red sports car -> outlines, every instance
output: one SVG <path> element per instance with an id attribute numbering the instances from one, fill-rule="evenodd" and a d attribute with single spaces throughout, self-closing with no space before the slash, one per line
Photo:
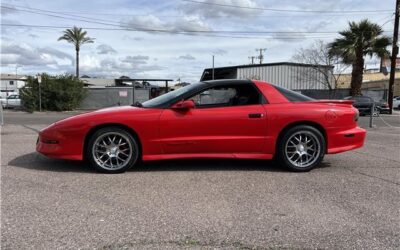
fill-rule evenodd
<path id="1" fill-rule="evenodd" d="M 140 160 L 145 161 L 190 158 L 276 159 L 284 166 L 294 171 L 308 171 L 321 163 L 325 154 L 333 154 L 362 147 L 367 131 L 357 126 L 358 112 L 349 100 L 315 100 L 295 92 L 261 81 L 239 80 L 218 80 L 197 83 L 181 88 L 145 102 L 136 104 L 132 106 L 109 108 L 79 115 L 59 121 L 40 131 L 37 146 L 37 151 L 49 157 L 76 160 L 88 160 L 95 169 L 102 172 L 114 173 L 123 172 L 137 164 Z"/>

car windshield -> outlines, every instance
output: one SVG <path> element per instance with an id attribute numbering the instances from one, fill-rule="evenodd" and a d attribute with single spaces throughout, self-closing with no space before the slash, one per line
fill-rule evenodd
<path id="1" fill-rule="evenodd" d="M 168 102 L 192 90 L 198 87 L 198 86 L 203 83 L 197 83 L 189 85 L 178 89 L 167 93 L 147 101 L 142 103 L 141 106 L 147 108 L 157 107 L 158 106 Z"/>

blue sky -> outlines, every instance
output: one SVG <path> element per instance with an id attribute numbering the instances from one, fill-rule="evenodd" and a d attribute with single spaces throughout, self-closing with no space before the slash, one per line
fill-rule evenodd
<path id="1" fill-rule="evenodd" d="M 54 74 L 69 72 L 74 73 L 74 49 L 72 45 L 56 39 L 62 34 L 63 27 L 106 28 L 111 30 L 87 29 L 89 36 L 95 38 L 95 43 L 84 45 L 81 49 L 81 75 L 86 74 L 91 76 L 114 77 L 125 75 L 135 78 L 169 78 L 192 82 L 199 79 L 204 68 L 211 66 L 211 58 L 214 53 L 216 66 L 224 66 L 246 64 L 250 62 L 248 57 L 256 55 L 255 48 L 267 48 L 265 55 L 265 62 L 289 61 L 298 48 L 310 46 L 317 38 L 329 42 L 338 36 L 335 32 L 345 29 L 349 21 L 356 21 L 366 18 L 384 26 L 385 34 L 391 36 L 393 27 L 393 16 L 391 12 L 361 13 L 344 13 L 340 11 L 363 10 L 394 10 L 395 0 L 338 0 L 334 1 L 306 0 L 291 1 L 287 0 L 197 0 L 201 2 L 243 6 L 248 8 L 239 8 L 177 0 L 170 1 L 140 0 L 99 0 L 95 1 L 75 0 L 71 1 L 63 0 L 52 1 L 44 0 L 1 0 L 1 24 L 55 26 L 62 28 L 45 28 L 12 26 L 1 26 L 1 73 L 15 73 L 15 66 L 19 65 L 18 72 L 28 74 L 47 72 Z M 302 11 L 319 10 L 334 11 L 329 13 L 275 11 L 261 10 L 265 8 Z M 376 67 L 378 62 L 375 58 L 369 61 L 368 67 Z M 144 29 L 147 31 L 129 31 L 125 28 L 132 29 Z M 160 30 L 169 32 L 149 32 L 148 30 Z M 271 32 L 249 34 L 242 31 L 253 32 Z M 283 32 L 301 32 L 296 34 Z M 226 31 L 240 32 L 231 33 Z"/>

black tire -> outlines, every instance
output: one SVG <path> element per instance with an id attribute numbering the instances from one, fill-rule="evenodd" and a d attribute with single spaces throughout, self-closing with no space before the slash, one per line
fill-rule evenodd
<path id="1" fill-rule="evenodd" d="M 325 139 L 321 132 L 314 127 L 307 125 L 300 125 L 291 128 L 285 131 L 278 144 L 276 153 L 278 162 L 283 166 L 292 171 L 299 172 L 305 172 L 309 171 L 320 164 L 324 157 L 326 149 L 326 144 Z M 298 139 L 302 140 L 301 134 L 305 137 L 305 142 L 299 142 Z M 303 166 L 303 159 L 307 159 L 308 163 Z M 293 159 L 297 159 L 300 163 L 295 164 Z M 297 146 L 292 142 L 298 141 Z M 311 139 L 309 143 L 307 143 L 307 138 Z M 318 152 L 312 151 L 313 147 Z"/>
<path id="2" fill-rule="evenodd" d="M 99 172 L 106 173 L 121 173 L 126 171 L 138 163 L 139 151 L 138 143 L 134 136 L 126 130 L 119 127 L 111 126 L 109 127 L 105 127 L 95 131 L 88 141 L 85 151 L 86 158 L 94 169 Z M 115 144 L 114 140 L 119 140 L 127 143 L 123 146 Z M 104 147 L 104 158 L 98 157 L 101 153 L 102 147 Z M 113 167 L 115 164 L 120 166 Z M 101 159 L 106 159 L 109 158 L 108 161 Z M 109 144 L 106 143 L 108 138 Z M 107 166 L 107 161 L 110 166 Z M 120 159 L 119 155 L 122 155 Z M 124 157 L 126 161 L 123 161 Z M 103 165 L 100 163 L 103 162 Z"/>

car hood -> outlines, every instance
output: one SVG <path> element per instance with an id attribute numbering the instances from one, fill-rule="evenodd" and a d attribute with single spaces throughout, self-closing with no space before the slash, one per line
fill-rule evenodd
<path id="1" fill-rule="evenodd" d="M 52 124 L 51 126 L 69 125 L 73 126 L 74 125 L 79 125 L 84 124 L 89 125 L 93 124 L 100 123 L 114 122 L 119 121 L 125 117 L 132 118 L 140 119 L 141 116 L 146 115 L 157 112 L 155 109 L 144 108 L 129 106 L 122 106 L 120 107 L 114 107 L 101 109 L 94 111 L 89 112 L 80 114 L 70 117 L 63 119 Z M 160 112 L 160 110 L 157 111 Z"/>

